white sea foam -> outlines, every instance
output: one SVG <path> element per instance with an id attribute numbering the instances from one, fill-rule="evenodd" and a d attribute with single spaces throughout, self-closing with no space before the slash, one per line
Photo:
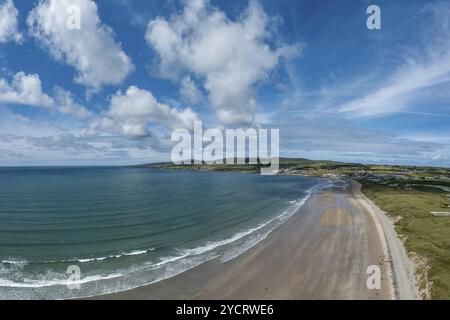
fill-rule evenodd
<path id="1" fill-rule="evenodd" d="M 155 250 L 155 248 L 150 248 L 152 249 L 142 250 L 136 250 L 129 252 L 122 252 L 121 254 L 104 256 L 105 257 L 90 258 L 82 259 L 78 259 L 70 260 L 74 262 L 77 261 L 81 263 L 84 263 L 97 261 L 101 261 L 109 259 L 115 259 L 120 258 L 124 256 L 133 256 L 145 254 L 147 253 Z"/>
<path id="2" fill-rule="evenodd" d="M 123 255 L 125 256 L 129 256 L 140 255 L 148 253 L 149 251 L 153 251 L 155 250 L 153 247 L 152 249 L 144 250 L 137 250 L 129 252 L 124 252 Z"/>
<path id="3" fill-rule="evenodd" d="M 128 252 L 123 252 L 120 254 L 116 254 L 99 257 L 89 258 L 77 258 L 62 260 L 56 261 L 58 260 L 44 261 L 38 261 L 36 262 L 47 263 L 60 263 L 73 262 L 86 263 L 98 261 L 102 261 L 110 259 L 115 259 L 120 258 L 126 256 L 133 256 L 145 254 L 152 251 L 157 250 L 154 248 L 149 248 L 151 249 L 143 250 L 136 250 Z"/>
<path id="4" fill-rule="evenodd" d="M 71 281 L 67 279 L 64 279 L 49 281 L 45 279 L 40 280 L 34 279 L 24 279 L 23 282 L 16 282 L 9 280 L 0 278 L 0 287 L 25 288 L 37 288 L 57 286 L 64 286 L 82 284 L 104 280 L 112 279 L 121 277 L 124 274 L 112 274 L 104 276 L 98 275 L 88 276 L 76 281 Z"/>
<path id="5" fill-rule="evenodd" d="M 0 261 L 3 264 L 12 265 L 22 267 L 28 264 L 28 261 L 24 259 L 10 258 L 9 259 Z"/>

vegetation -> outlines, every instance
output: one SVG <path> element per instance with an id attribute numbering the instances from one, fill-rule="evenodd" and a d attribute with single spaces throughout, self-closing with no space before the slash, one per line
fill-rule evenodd
<path id="1" fill-rule="evenodd" d="M 295 172 L 300 173 L 304 173 L 307 175 L 312 175 L 319 176 L 323 174 L 334 173 L 351 173 L 360 168 L 364 168 L 364 165 L 343 163 L 331 161 L 317 161 L 299 158 L 280 158 L 280 164 L 279 166 L 282 173 L 287 171 L 291 173 Z M 259 164 L 249 164 L 246 158 L 246 164 L 236 164 L 238 161 L 234 161 L 235 164 L 225 164 L 226 159 L 223 164 L 190 164 L 178 165 L 171 163 L 158 163 L 141 165 L 138 167 L 145 167 L 163 169 L 186 170 L 218 171 L 228 171 L 259 172 L 264 165 Z"/>
<path id="2" fill-rule="evenodd" d="M 329 161 L 318 161 L 299 158 L 280 158 L 280 172 L 286 174 L 293 174 L 311 176 L 331 176 L 357 178 L 380 178 L 386 181 L 390 179 L 396 181 L 400 179 L 409 180 L 408 183 L 422 184 L 425 180 L 428 184 L 446 185 L 450 187 L 450 169 L 443 168 L 408 166 L 368 165 L 364 164 Z M 186 170 L 221 171 L 231 171 L 258 172 L 262 166 L 261 164 L 248 164 L 248 158 L 245 165 L 232 164 L 215 164 L 211 165 L 205 164 L 194 164 L 176 165 L 172 163 L 165 163 L 145 164 L 138 167 L 146 167 L 163 169 Z"/>

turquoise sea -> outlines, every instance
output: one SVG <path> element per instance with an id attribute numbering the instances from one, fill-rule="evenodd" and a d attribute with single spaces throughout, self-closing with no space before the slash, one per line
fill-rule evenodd
<path id="1" fill-rule="evenodd" d="M 173 171 L 160 171 L 142 168 L 114 167 L 93 167 L 87 168 L 50 167 L 46 168 L 0 168 L 0 299 L 59 299 L 91 296 L 125 290 L 166 279 L 214 258 L 224 261 L 232 259 L 262 240 L 275 228 L 292 216 L 305 201 L 313 188 L 324 182 L 316 178 L 284 176 L 262 176 L 255 174 Z M 81 271 L 80 279 L 70 278 L 67 269 L 73 265 Z M 68 285 L 78 284 L 79 288 L 69 289 Z"/>

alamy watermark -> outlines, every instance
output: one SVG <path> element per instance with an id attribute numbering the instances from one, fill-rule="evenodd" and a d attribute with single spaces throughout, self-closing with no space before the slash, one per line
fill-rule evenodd
<path id="1" fill-rule="evenodd" d="M 70 265 L 66 270 L 66 274 L 68 274 L 68 279 L 67 288 L 70 290 L 80 290 L 81 288 L 80 279 L 81 281 L 81 270 L 79 266 L 75 265 Z"/>
<path id="2" fill-rule="evenodd" d="M 80 30 L 81 28 L 81 10 L 79 6 L 77 5 L 71 5 L 67 7 L 66 12 L 68 16 L 67 19 L 66 23 L 66 27 L 70 30 Z"/>
<path id="3" fill-rule="evenodd" d="M 193 135 L 189 130 L 183 129 L 177 129 L 172 132 L 171 139 L 172 143 L 176 143 L 173 148 L 171 154 L 171 161 L 177 165 L 202 164 L 225 164 L 230 165 L 235 164 L 242 165 L 247 164 L 254 165 L 258 164 L 262 165 L 260 171 L 261 175 L 276 175 L 279 171 L 279 129 L 255 129 L 251 128 L 243 129 L 232 129 L 220 130 L 215 128 L 207 130 L 203 132 L 203 123 L 200 121 L 194 121 Z"/>
<path id="4" fill-rule="evenodd" d="M 381 10 L 379 6 L 377 5 L 369 5 L 366 11 L 368 15 L 369 13 L 370 15 L 366 21 L 366 25 L 369 30 L 380 30 L 381 28 Z"/>
<path id="5" fill-rule="evenodd" d="M 367 273 L 369 276 L 366 281 L 366 285 L 369 290 L 380 290 L 381 288 L 381 270 L 379 266 L 375 265 L 370 265 L 367 269 Z"/>

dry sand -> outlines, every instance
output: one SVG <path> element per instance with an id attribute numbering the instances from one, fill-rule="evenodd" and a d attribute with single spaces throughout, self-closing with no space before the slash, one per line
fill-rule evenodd
<path id="1" fill-rule="evenodd" d="M 415 299 L 413 276 L 409 272 L 411 266 L 395 242 L 392 249 L 391 244 L 396 236 L 392 229 L 386 232 L 386 221 L 380 221 L 380 215 L 384 216 L 382 212 L 377 212 L 359 190 L 359 186 L 352 182 L 341 188 L 335 187 L 316 191 L 295 216 L 274 231 L 267 238 L 245 253 L 226 263 L 214 260 L 167 280 L 128 291 L 97 297 L 96 299 L 336 299 Z M 367 268 L 373 265 L 380 266 L 382 278 L 380 289 L 367 289 Z M 390 254 L 395 256 L 391 264 Z"/>
<path id="2" fill-rule="evenodd" d="M 374 203 L 360 192 L 361 185 L 359 183 L 352 181 L 353 191 L 354 196 L 359 202 L 374 218 L 380 233 L 384 233 L 384 238 L 386 250 L 389 252 L 391 275 L 394 285 L 395 295 L 398 300 L 419 300 L 420 296 L 415 278 L 415 266 L 413 262 L 408 256 L 402 242 L 395 231 L 393 223 L 381 209 L 377 207 Z"/>

